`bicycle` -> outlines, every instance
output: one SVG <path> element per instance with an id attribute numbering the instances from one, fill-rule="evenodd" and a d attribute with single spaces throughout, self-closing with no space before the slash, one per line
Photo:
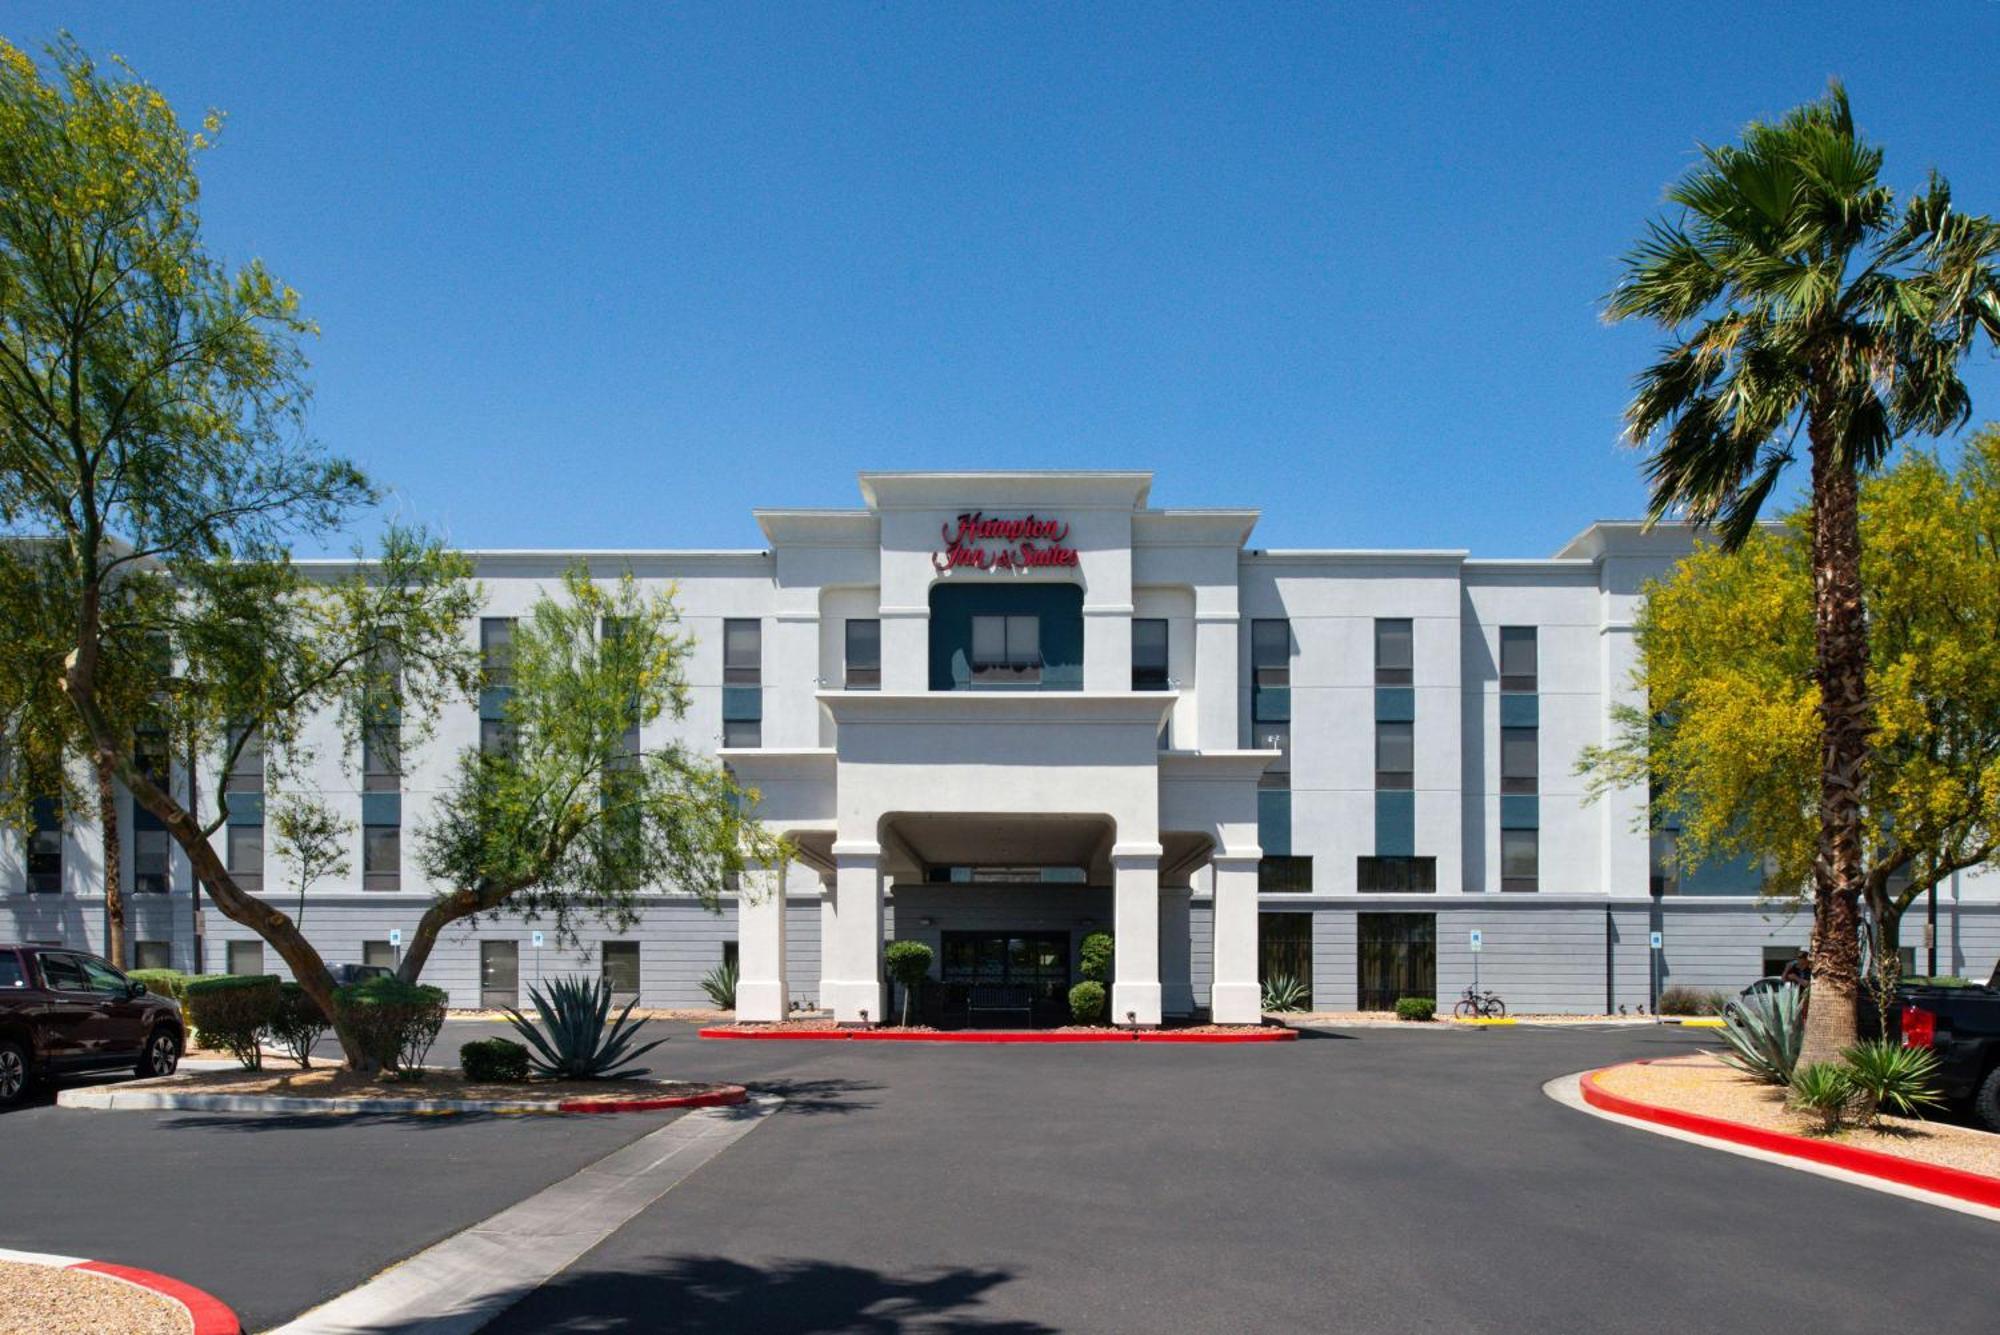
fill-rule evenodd
<path id="1" fill-rule="evenodd" d="M 1484 1019 L 1503 1018 L 1506 1014 L 1505 1002 L 1494 992 L 1478 992 L 1473 986 L 1467 986 L 1461 1000 L 1455 1005 L 1453 1014 L 1457 1018 L 1479 1018 Z"/>

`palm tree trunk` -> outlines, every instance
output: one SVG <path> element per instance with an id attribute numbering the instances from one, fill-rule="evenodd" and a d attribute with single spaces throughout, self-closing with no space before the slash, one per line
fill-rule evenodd
<path id="1" fill-rule="evenodd" d="M 95 767 L 102 839 L 102 868 L 106 914 L 106 938 L 105 957 L 114 968 L 124 969 L 126 929 L 124 900 L 122 894 L 122 866 L 114 778 L 111 766 L 101 758 Z"/>
<path id="2" fill-rule="evenodd" d="M 1815 860 L 1811 998 L 1801 1063 L 1830 1060 L 1855 1041 L 1859 989 L 1860 901 L 1865 882 L 1861 803 L 1872 723 L 1867 681 L 1868 643 L 1862 595 L 1857 472 L 1834 445 L 1835 426 L 1816 413 L 1812 426 L 1813 522 L 1812 545 L 1817 680 L 1820 687 L 1821 757 L 1818 848 Z"/>

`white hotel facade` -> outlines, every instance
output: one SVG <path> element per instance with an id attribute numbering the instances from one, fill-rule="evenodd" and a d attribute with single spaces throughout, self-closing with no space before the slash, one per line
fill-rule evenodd
<path id="1" fill-rule="evenodd" d="M 1690 549 L 1686 530 L 1595 523 L 1546 560 L 1475 560 L 1463 551 L 1256 550 L 1254 509 L 1150 509 L 1144 472 L 863 473 L 861 509 L 759 511 L 763 551 L 473 552 L 487 607 L 466 635 L 499 652 L 509 624 L 581 554 L 598 574 L 675 587 L 693 649 L 691 711 L 640 744 L 675 738 L 717 752 L 761 797 L 760 817 L 798 849 L 781 886 L 748 884 L 715 912 L 663 886 L 631 929 L 587 928 L 582 948 L 534 947 L 539 924 L 510 919 L 459 925 L 442 938 L 425 974 L 463 1007 L 513 1001 L 539 976 L 599 972 L 649 1006 L 704 1006 L 700 979 L 728 958 L 738 961 L 740 1016 L 766 1020 L 817 1005 L 844 1021 L 880 1020 L 893 1004 L 881 970 L 885 940 L 922 939 L 936 950 L 933 1019 L 954 1020 L 978 983 L 1028 997 L 1037 1022 L 1058 1020 L 1084 935 L 1108 929 L 1117 942 L 1112 1018 L 1144 1025 L 1187 1014 L 1254 1020 L 1264 974 L 1296 976 L 1320 1011 L 1386 1008 L 1401 994 L 1453 999 L 1475 976 L 1517 1012 L 1636 1011 L 1669 984 L 1736 989 L 1785 960 L 1808 937 L 1808 918 L 1759 900 L 1754 868 L 1674 872 L 1670 833 L 1646 830 L 1643 792 L 1585 803 L 1574 763 L 1633 693 L 1633 620 L 1642 586 Z M 432 894 L 415 865 L 413 837 L 460 749 L 479 746 L 493 694 L 450 715 L 395 771 L 344 771 L 329 740 L 316 783 L 358 828 L 350 876 L 307 892 L 303 925 L 330 962 L 390 963 Z M 212 971 L 284 971 L 274 952 L 194 896 L 187 865 L 158 828 L 128 805 L 122 828 L 130 951 L 136 963 Z M 96 830 L 50 817 L 0 852 L 0 936 L 102 949 Z M 2000 943 L 2000 878 L 1967 876 L 1938 893 L 1938 971 L 1988 970 Z M 284 867 L 265 864 L 255 758 L 232 782 L 232 822 L 216 839 L 231 867 L 297 912 Z"/>

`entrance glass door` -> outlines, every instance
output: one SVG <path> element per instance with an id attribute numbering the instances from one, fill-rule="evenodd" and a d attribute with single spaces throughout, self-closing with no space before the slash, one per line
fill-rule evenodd
<path id="1" fill-rule="evenodd" d="M 1392 1010 L 1400 997 L 1435 997 L 1435 914 L 1417 913 L 1358 913 L 1358 1002 L 1361 1010 Z"/>
<path id="2" fill-rule="evenodd" d="M 1070 938 L 1066 932 L 942 932 L 940 971 L 943 1018 L 1006 1023 L 1011 1009 L 1014 1024 L 1025 1017 L 1034 1022 L 1056 1022 L 1067 1016 L 1067 995 L 1070 982 Z"/>
<path id="3" fill-rule="evenodd" d="M 481 989 L 481 1006 L 488 1009 L 519 1006 L 518 976 L 518 941 L 482 941 L 480 945 Z"/>

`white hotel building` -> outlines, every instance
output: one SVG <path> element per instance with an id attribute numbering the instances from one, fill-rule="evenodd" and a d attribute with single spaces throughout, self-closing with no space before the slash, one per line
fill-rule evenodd
<path id="1" fill-rule="evenodd" d="M 631 930 L 588 929 L 582 949 L 533 946 L 538 924 L 509 919 L 449 929 L 425 973 L 462 1007 L 516 999 L 537 976 L 600 972 L 651 1006 L 702 1006 L 701 976 L 736 958 L 741 1016 L 772 1020 L 799 1006 L 827 1007 L 840 1021 L 880 1020 L 892 1003 L 881 970 L 885 940 L 923 939 L 937 951 L 931 1019 L 962 1019 L 974 986 L 1027 999 L 1037 1023 L 1059 1020 L 1085 934 L 1115 933 L 1114 1020 L 1146 1024 L 1203 1011 L 1227 1022 L 1256 1018 L 1261 976 L 1281 971 L 1307 984 L 1315 1010 L 1382 1009 L 1402 995 L 1454 996 L 1477 976 L 1518 1012 L 1636 1011 L 1668 984 L 1737 989 L 1805 943 L 1809 920 L 1758 900 L 1754 870 L 1716 867 L 1677 877 L 1635 791 L 1587 805 L 1574 767 L 1581 748 L 1609 737 L 1614 705 L 1634 703 L 1632 621 L 1642 586 L 1690 548 L 1686 531 L 1595 523 L 1546 560 L 1482 560 L 1461 551 L 1260 550 L 1252 546 L 1255 509 L 1150 509 L 1144 472 L 863 473 L 861 509 L 759 511 L 763 551 L 473 552 L 488 606 L 466 635 L 492 646 L 580 554 L 597 574 L 674 585 L 694 647 L 690 714 L 659 732 L 717 752 L 762 796 L 761 818 L 797 845 L 781 892 L 749 886 L 714 912 L 664 885 Z M 351 876 L 309 891 L 303 923 L 330 962 L 390 962 L 430 897 L 411 848 L 456 753 L 479 744 L 490 697 L 453 714 L 393 772 L 344 772 L 330 743 L 318 784 L 358 827 Z M 276 954 L 193 895 L 187 864 L 140 811 L 122 822 L 131 960 L 186 969 L 282 972 Z M 0 853 L 0 937 L 102 948 L 96 830 L 51 818 Z M 1937 970 L 1985 973 L 2000 946 L 2000 878 L 1965 877 L 1937 895 Z M 265 865 L 254 757 L 218 841 L 231 866 L 295 911 L 284 867 Z"/>

